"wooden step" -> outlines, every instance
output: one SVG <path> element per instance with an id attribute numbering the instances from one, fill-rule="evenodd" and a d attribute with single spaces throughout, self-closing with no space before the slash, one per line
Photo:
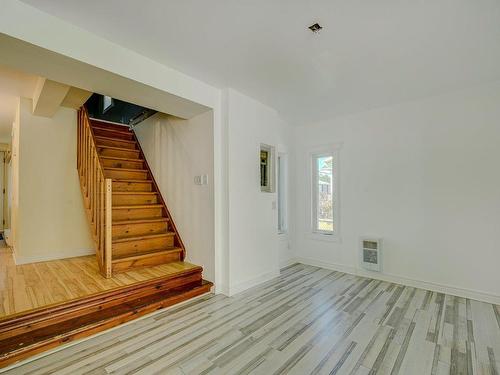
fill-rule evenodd
<path id="1" fill-rule="evenodd" d="M 124 238 L 130 236 L 141 236 L 151 234 L 158 234 L 167 232 L 168 228 L 168 218 L 161 217 L 159 218 L 147 219 L 139 220 L 135 220 L 113 221 L 112 236 L 113 239 Z"/>
<path id="2" fill-rule="evenodd" d="M 133 150 L 125 148 L 107 146 L 97 145 L 97 151 L 100 156 L 106 156 L 119 157 L 124 158 L 139 159 L 140 151 L 138 150 Z"/>
<path id="3" fill-rule="evenodd" d="M 173 248 L 175 233 L 173 232 L 160 233 L 162 234 L 145 235 L 138 237 L 128 237 L 116 239 L 113 240 L 112 249 L 113 258 L 140 255 L 147 252 L 158 250 Z"/>
<path id="4" fill-rule="evenodd" d="M 147 180 L 149 176 L 148 170 L 131 169 L 125 168 L 108 168 L 104 167 L 105 178 L 111 178 L 114 180 Z"/>
<path id="5" fill-rule="evenodd" d="M 113 259 L 112 264 L 113 272 L 121 272 L 129 270 L 131 268 L 135 268 L 151 266 L 167 263 L 178 261 L 181 259 L 182 249 L 180 248 L 171 248 L 169 249 L 163 249 L 143 252 L 139 255 L 131 256 L 118 256 Z"/>
<path id="6" fill-rule="evenodd" d="M 151 192 L 153 189 L 153 184 L 151 180 L 114 180 L 112 186 L 113 192 Z"/>
<path id="7" fill-rule="evenodd" d="M 144 159 L 134 159 L 114 157 L 109 157 L 101 156 L 100 158 L 103 166 L 106 168 L 116 168 L 139 169 L 144 169 Z"/>
<path id="8" fill-rule="evenodd" d="M 202 280 L 202 270 L 200 266 L 192 269 L 123 287 L 40 309 L 29 311 L 0 321 L 0 366 L 4 366 L 72 341 L 86 337 L 134 319 L 154 311 L 211 291 L 212 283 Z"/>
<path id="9" fill-rule="evenodd" d="M 158 193 L 154 192 L 118 192 L 114 191 L 112 199 L 112 204 L 118 206 L 128 205 L 145 204 L 155 204 L 159 203 L 158 197 Z"/>
<path id="10" fill-rule="evenodd" d="M 95 136 L 102 136 L 116 139 L 133 140 L 134 140 L 134 136 L 132 132 L 116 131 L 116 130 L 95 126 L 97 127 L 93 127 L 93 132 Z"/>
<path id="11" fill-rule="evenodd" d="M 137 149 L 137 143 L 133 140 L 126 140 L 107 137 L 101 136 L 95 136 L 96 144 L 98 145 L 114 147 L 130 149 L 135 150 Z"/>
<path id="12" fill-rule="evenodd" d="M 133 205 L 117 206 L 113 206 L 112 213 L 112 220 L 128 220 L 149 218 L 156 217 L 163 217 L 163 204 L 149 204 L 147 205 Z"/>
<path id="13" fill-rule="evenodd" d="M 123 124 L 119 124 L 106 122 L 92 119 L 90 119 L 90 122 L 93 129 L 96 128 L 101 128 L 109 130 L 119 131 L 120 132 L 131 133 L 130 129 L 127 125 Z"/>

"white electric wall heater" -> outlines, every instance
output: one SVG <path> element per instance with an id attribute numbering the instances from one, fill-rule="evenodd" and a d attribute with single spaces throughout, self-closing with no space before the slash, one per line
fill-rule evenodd
<path id="1" fill-rule="evenodd" d="M 361 259 L 362 265 L 365 269 L 373 271 L 381 271 L 381 254 L 382 256 L 381 250 L 382 240 L 379 238 L 369 238 L 365 237 L 361 239 L 360 243 L 361 245 Z"/>

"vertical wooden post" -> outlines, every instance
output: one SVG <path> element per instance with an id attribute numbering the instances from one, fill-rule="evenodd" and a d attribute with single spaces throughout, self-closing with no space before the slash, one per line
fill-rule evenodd
<path id="1" fill-rule="evenodd" d="M 100 213 L 99 211 L 100 219 L 100 223 L 99 246 L 99 250 L 100 264 L 103 264 L 104 257 L 105 251 L 105 230 L 106 226 L 105 219 L 105 181 L 102 175 L 100 177 Z"/>
<path id="2" fill-rule="evenodd" d="M 105 234 L 105 277 L 110 278 L 112 275 L 112 179 L 105 179 L 105 203 L 106 201 Z"/>

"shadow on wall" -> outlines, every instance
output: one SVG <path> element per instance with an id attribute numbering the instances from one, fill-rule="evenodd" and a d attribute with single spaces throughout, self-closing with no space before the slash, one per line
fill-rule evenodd
<path id="1" fill-rule="evenodd" d="M 175 222 L 186 248 L 186 261 L 201 265 L 204 269 L 204 276 L 207 280 L 214 281 L 215 275 L 215 248 L 214 229 L 215 225 L 214 190 L 213 111 L 208 111 L 202 114 L 186 120 L 158 113 L 139 124 L 135 129 L 139 141 L 163 196 Z M 205 174 L 207 184 L 199 184 L 198 179 L 201 183 Z"/>

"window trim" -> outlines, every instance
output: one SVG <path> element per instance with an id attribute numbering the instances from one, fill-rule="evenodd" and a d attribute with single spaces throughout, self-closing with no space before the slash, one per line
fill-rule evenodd
<path id="1" fill-rule="evenodd" d="M 320 146 L 309 150 L 307 155 L 308 161 L 308 177 L 309 181 L 308 188 L 308 197 L 309 205 L 307 222 L 309 237 L 313 239 L 322 241 L 341 242 L 340 203 L 340 192 L 339 188 L 340 174 L 340 150 L 343 143 L 335 143 L 328 145 Z M 316 219 L 315 215 L 316 213 L 317 195 L 315 189 L 317 182 L 317 173 L 315 163 L 318 157 L 327 156 L 332 156 L 333 160 L 334 169 L 332 185 L 333 213 L 333 218 L 334 228 L 333 232 L 317 229 L 315 223 Z"/>
<path id="2" fill-rule="evenodd" d="M 288 157 L 287 153 L 283 152 L 278 152 L 276 157 L 277 189 L 276 188 L 277 194 L 278 222 L 278 227 L 277 229 L 278 235 L 287 235 L 288 231 L 288 184 Z M 283 203 L 284 229 L 280 228 L 280 217 L 279 213 L 280 201 L 280 189 L 283 195 L 282 203 Z M 282 172 L 282 178 L 284 183 L 282 187 L 279 172 Z M 281 167 L 280 165 L 280 160 L 284 161 Z M 280 170 L 283 165 L 283 171 Z"/>

